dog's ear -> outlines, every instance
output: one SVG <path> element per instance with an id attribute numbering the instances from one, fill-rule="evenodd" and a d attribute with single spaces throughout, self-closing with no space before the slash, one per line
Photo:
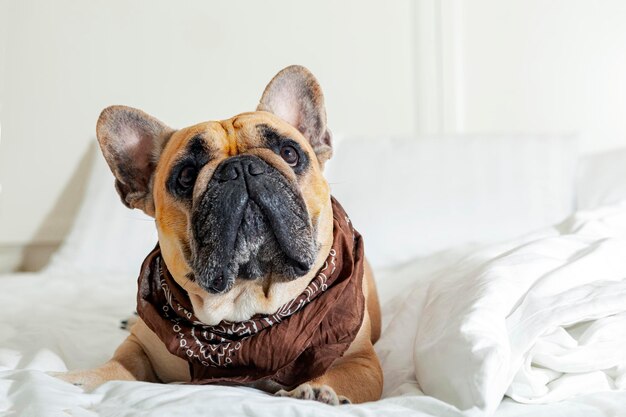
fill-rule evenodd
<path id="1" fill-rule="evenodd" d="M 332 136 L 326 125 L 326 113 L 323 94 L 320 86 L 313 74 L 302 66 L 293 65 L 281 70 L 270 82 L 265 89 L 257 109 L 270 112 L 278 116 L 299 130 L 310 143 L 316 154 L 321 166 L 332 156 Z"/>
<path id="2" fill-rule="evenodd" d="M 127 207 L 140 209 L 150 216 L 155 216 L 155 209 L 151 191 L 152 179 L 159 156 L 169 138 L 174 131 L 158 120 L 140 110 L 124 106 L 112 106 L 103 110 L 98 120 L 96 132 L 98 141 L 105 158 L 116 179 L 115 186 L 123 202 Z"/>

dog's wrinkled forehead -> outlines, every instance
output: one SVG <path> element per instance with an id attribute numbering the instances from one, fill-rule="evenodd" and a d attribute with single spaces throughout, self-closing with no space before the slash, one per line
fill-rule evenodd
<path id="1" fill-rule="evenodd" d="M 308 154 L 313 153 L 310 145 L 300 132 L 279 118 L 270 113 L 259 111 L 260 112 L 245 113 L 227 120 L 206 122 L 182 129 L 174 133 L 161 156 L 164 165 L 170 165 L 174 159 L 182 157 L 186 154 L 198 154 L 204 152 L 208 153 L 213 158 L 226 158 L 262 148 L 273 148 L 286 141 L 296 142 Z"/>
<path id="2" fill-rule="evenodd" d="M 199 171 L 197 180 L 200 184 L 194 188 L 199 191 L 211 177 L 215 168 L 224 160 L 230 157 L 246 154 L 258 156 L 277 169 L 289 180 L 296 181 L 305 174 L 311 166 L 311 160 L 315 161 L 316 156 L 310 144 L 299 131 L 273 114 L 262 111 L 242 114 L 227 120 L 201 123 L 178 131 L 173 134 L 161 155 L 158 163 L 155 183 L 165 185 L 154 187 L 156 194 L 163 188 L 176 196 L 175 185 L 170 183 L 179 178 L 182 170 L 189 166 L 194 166 Z M 281 156 L 281 149 L 287 145 L 296 151 L 298 159 L 297 165 L 290 167 Z M 155 194 L 157 203 L 160 198 Z"/>

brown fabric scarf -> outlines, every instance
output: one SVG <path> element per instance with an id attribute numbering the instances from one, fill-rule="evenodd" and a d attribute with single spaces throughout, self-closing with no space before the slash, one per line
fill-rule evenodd
<path id="1" fill-rule="evenodd" d="M 205 325 L 195 317 L 188 295 L 174 280 L 162 259 L 159 245 L 144 260 L 138 282 L 138 313 L 151 330 L 155 332 L 171 353 L 188 361 L 192 384 L 243 384 L 266 379 L 270 379 L 286 387 L 293 387 L 322 375 L 336 359 L 342 356 L 354 339 L 362 323 L 365 305 L 362 289 L 363 269 L 363 245 L 361 235 L 356 232 L 342 207 L 331 197 L 334 223 L 332 247 L 324 265 L 303 292 L 271 315 L 257 315 L 246 321 L 236 323 L 224 321 L 214 326 Z"/>

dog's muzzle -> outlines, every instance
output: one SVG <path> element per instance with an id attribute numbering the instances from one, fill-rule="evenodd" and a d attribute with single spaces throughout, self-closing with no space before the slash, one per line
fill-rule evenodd
<path id="1" fill-rule="evenodd" d="M 203 194 L 193 202 L 191 223 L 193 267 L 196 283 L 211 293 L 221 293 L 230 289 L 236 278 L 255 279 L 271 273 L 288 280 L 302 276 L 309 272 L 315 260 L 316 248 L 312 225 L 304 202 L 299 192 L 279 171 L 259 157 L 248 155 L 241 155 L 226 159 L 216 169 Z"/>

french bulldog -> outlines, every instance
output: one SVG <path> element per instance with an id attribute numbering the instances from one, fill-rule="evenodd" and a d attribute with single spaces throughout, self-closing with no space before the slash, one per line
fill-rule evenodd
<path id="1" fill-rule="evenodd" d="M 358 403 L 380 399 L 383 381 L 381 366 L 373 347 L 381 332 L 380 308 L 371 268 L 357 251 L 360 237 L 332 196 L 322 172 L 333 151 L 321 87 L 313 75 L 302 66 L 289 66 L 278 73 L 266 87 L 256 111 L 240 114 L 227 120 L 206 122 L 176 130 L 138 109 L 114 105 L 103 110 L 97 123 L 97 138 L 106 160 L 115 177 L 115 186 L 124 204 L 154 217 L 158 235 L 158 248 L 144 263 L 140 277 L 138 301 L 139 317 L 130 329 L 130 334 L 107 363 L 95 369 L 71 371 L 59 377 L 89 391 L 110 380 L 135 380 L 166 383 L 233 383 L 259 388 L 275 395 L 314 400 L 329 404 Z M 292 355 L 279 369 L 255 369 L 288 354 Z M 264 339 L 247 350 L 245 344 Z M 188 334 L 179 329 L 187 324 Z M 342 317 L 351 317 L 344 326 Z M 221 343 L 219 352 L 212 343 Z"/>

